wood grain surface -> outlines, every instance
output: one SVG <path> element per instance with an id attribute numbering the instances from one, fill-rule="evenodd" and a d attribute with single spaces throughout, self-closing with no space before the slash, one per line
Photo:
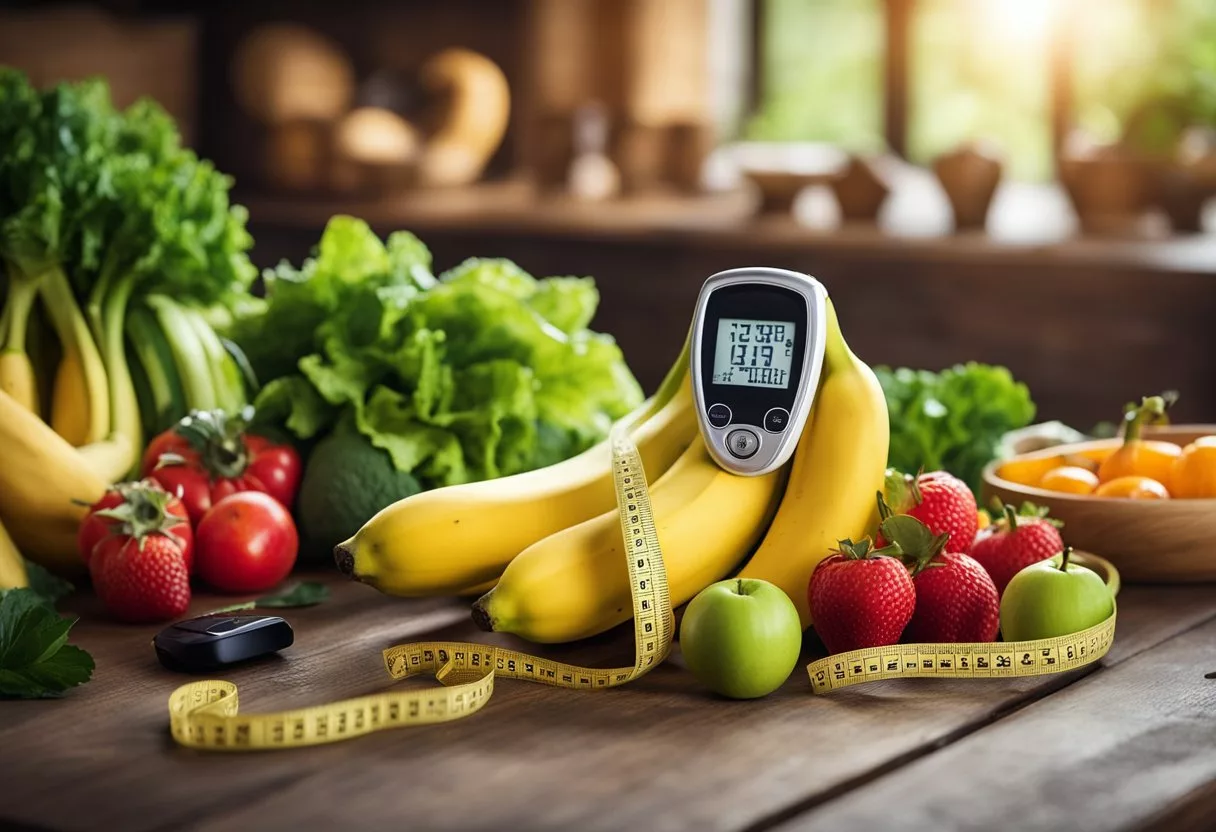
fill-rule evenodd
<path id="1" fill-rule="evenodd" d="M 1216 621 L 1211 621 L 1082 681 L 946 748 L 823 807 L 820 811 L 781 828 L 791 830 L 917 830 L 926 828 L 1051 830 L 1066 828 L 1080 832 L 1137 826 L 1148 820 L 1156 828 L 1173 829 L 1177 826 L 1152 817 L 1159 807 L 1190 795 L 1207 809 L 1207 828 L 1212 828 L 1216 799 L 1210 787 L 1216 776 L 1216 680 L 1204 676 L 1216 667 Z"/>
<path id="2" fill-rule="evenodd" d="M 175 747 L 167 732 L 167 697 L 186 677 L 160 668 L 148 643 L 157 629 L 106 623 L 92 598 L 80 598 L 76 607 L 83 615 L 72 640 L 93 653 L 99 666 L 94 680 L 60 701 L 6 702 L 0 710 L 0 780 L 9 799 L 0 804 L 0 822 L 68 830 L 393 828 L 448 829 L 762 829 L 787 820 L 814 819 L 838 798 L 865 790 L 988 731 L 1074 691 L 1109 691 L 1083 699 L 1094 712 L 1077 727 L 1096 748 L 1113 729 L 1098 717 L 1108 712 L 1128 737 L 1162 726 L 1161 743 L 1146 748 L 1146 765 L 1167 756 L 1183 711 L 1170 702 L 1203 702 L 1195 681 L 1181 671 L 1167 677 L 1171 692 L 1134 683 L 1133 662 L 1179 662 L 1206 622 L 1216 621 L 1216 593 L 1209 588 L 1125 588 L 1115 645 L 1100 666 L 1070 674 L 1008 681 L 918 680 L 880 682 L 814 698 L 800 668 L 779 692 L 763 700 L 733 703 L 700 690 L 677 656 L 650 675 L 622 689 L 599 692 L 565 691 L 520 683 L 502 683 L 483 712 L 455 723 L 390 731 L 327 747 L 233 756 Z M 454 599 L 410 601 L 384 597 L 364 587 L 335 580 L 333 598 L 319 607 L 284 611 L 296 630 L 296 643 L 277 658 L 216 675 L 239 685 L 243 711 L 266 711 L 327 701 L 388 687 L 378 652 L 394 644 L 427 639 L 511 640 L 474 631 L 464 603 Z M 569 660 L 605 666 L 630 658 L 631 636 L 620 629 L 586 642 L 542 651 Z M 1181 787 L 1213 775 L 1200 768 L 1185 782 L 1141 790 L 1142 809 L 1182 811 Z M 1061 725 L 1048 718 L 1025 729 L 1031 744 L 1054 742 Z M 199 596 L 192 612 L 209 610 L 230 599 Z M 1060 811 L 1068 812 L 1070 797 L 1052 793 Z M 1132 754 L 1137 744 L 1129 739 L 1120 754 Z M 1188 739 L 1181 749 L 1189 754 L 1199 747 Z M 1027 763 L 1018 769 L 1033 788 Z M 1140 707 L 1156 696 L 1162 707 Z M 818 654 L 808 638 L 807 660 Z"/>

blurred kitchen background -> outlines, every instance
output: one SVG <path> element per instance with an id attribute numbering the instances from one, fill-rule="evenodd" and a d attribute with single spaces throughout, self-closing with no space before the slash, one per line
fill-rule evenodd
<path id="1" fill-rule="evenodd" d="M 438 270 L 472 255 L 510 257 L 532 273 L 594 275 L 603 297 L 595 328 L 615 334 L 640 381 L 653 390 L 683 340 L 696 291 L 709 273 L 741 265 L 773 265 L 811 272 L 835 295 L 849 341 L 868 362 L 939 369 L 969 359 L 1006 365 L 1030 386 L 1042 419 L 1061 418 L 1083 428 L 1114 415 L 1125 401 L 1168 388 L 1182 389 L 1176 421 L 1211 421 L 1216 412 L 1216 7 L 1214 0 L 348 0 L 333 2 L 116 0 L 86 4 L 0 2 L 0 63 L 22 67 L 40 84 L 103 73 L 120 104 L 151 94 L 176 116 L 193 147 L 237 178 L 236 196 L 249 210 L 258 266 L 304 257 L 332 213 L 362 216 L 379 230 L 412 229 L 434 250 Z"/>

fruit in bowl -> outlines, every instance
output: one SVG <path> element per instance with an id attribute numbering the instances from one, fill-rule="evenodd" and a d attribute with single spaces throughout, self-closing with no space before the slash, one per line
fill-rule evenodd
<path id="1" fill-rule="evenodd" d="M 1062 522 L 1064 539 L 1079 551 L 1092 552 L 1111 561 L 1129 582 L 1216 582 L 1216 551 L 1210 543 L 1216 536 L 1216 437 L 1216 424 L 1173 424 L 1145 426 L 1141 439 L 1170 443 L 1179 449 L 1166 481 L 1150 485 L 1137 479 L 1135 492 L 1118 478 L 1099 485 L 1103 494 L 1050 490 L 1042 480 L 1049 471 L 1064 465 L 1075 465 L 1097 473 L 1100 463 L 1124 445 L 1124 439 L 1094 440 L 1035 450 L 989 463 L 982 473 L 981 503 L 988 504 L 994 499 L 1017 505 L 1027 501 L 1049 508 L 1050 516 Z"/>
<path id="2" fill-rule="evenodd" d="M 996 469 L 996 476 L 1011 483 L 1060 494 L 1091 495 L 1096 497 L 1143 500 L 1216 498 L 1216 434 L 1197 437 L 1188 444 L 1148 433 L 1155 426 L 1166 424 L 1168 408 L 1178 399 L 1175 392 L 1145 397 L 1140 402 L 1126 404 L 1122 418 L 1124 431 L 1121 439 L 1086 442 L 1019 455 L 1001 462 Z"/>
<path id="3" fill-rule="evenodd" d="M 1174 462 L 1170 472 L 1169 486 L 1173 496 L 1184 499 L 1205 498 L 1216 498 L 1216 435 L 1199 437 L 1183 449 L 1181 455 Z"/>
<path id="4" fill-rule="evenodd" d="M 1094 493 L 1095 497 L 1111 498 L 1144 499 L 1170 499 L 1171 495 L 1164 485 L 1159 481 L 1148 477 L 1135 475 L 1128 475 L 1115 478 L 1107 481 L 1098 486 Z"/>

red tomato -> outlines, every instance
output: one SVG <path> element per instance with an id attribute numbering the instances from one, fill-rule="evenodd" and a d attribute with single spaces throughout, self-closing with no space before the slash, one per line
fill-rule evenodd
<path id="1" fill-rule="evenodd" d="M 196 528 L 196 553 L 199 577 L 218 590 L 237 593 L 257 592 L 273 587 L 288 575 L 295 563 L 298 551 L 298 535 L 290 514 L 283 505 L 265 493 L 254 491 L 247 491 L 231 495 L 216 503 L 206 514 Z"/>
<path id="2" fill-rule="evenodd" d="M 245 433 L 247 415 L 229 416 L 220 411 L 197 411 L 184 418 L 173 428 L 154 438 L 145 451 L 141 466 L 143 474 L 156 480 L 172 493 L 179 491 L 192 523 L 197 525 L 211 507 L 229 495 L 246 491 L 266 492 L 288 509 L 292 508 L 301 478 L 302 468 L 300 457 L 293 447 L 274 443 L 266 438 Z"/>
<path id="3" fill-rule="evenodd" d="M 92 506 L 79 527 L 77 538 L 78 551 L 85 565 L 89 565 L 97 545 L 104 540 L 119 538 L 125 540 L 135 536 L 159 533 L 169 538 L 180 548 L 188 571 L 192 569 L 194 541 L 187 511 L 181 500 L 169 493 L 158 483 L 151 479 L 137 482 L 120 483 L 112 487 Z"/>

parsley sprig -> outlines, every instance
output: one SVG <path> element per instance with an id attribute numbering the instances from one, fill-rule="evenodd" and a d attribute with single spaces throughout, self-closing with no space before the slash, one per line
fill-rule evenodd
<path id="1" fill-rule="evenodd" d="M 93 658 L 83 649 L 67 643 L 69 632 L 78 619 L 59 616 L 53 604 L 73 589 L 71 584 L 54 576 L 36 564 L 26 562 L 30 586 L 0 591 L 0 698 L 40 699 L 58 697 L 70 688 L 89 681 L 95 666 Z"/>

